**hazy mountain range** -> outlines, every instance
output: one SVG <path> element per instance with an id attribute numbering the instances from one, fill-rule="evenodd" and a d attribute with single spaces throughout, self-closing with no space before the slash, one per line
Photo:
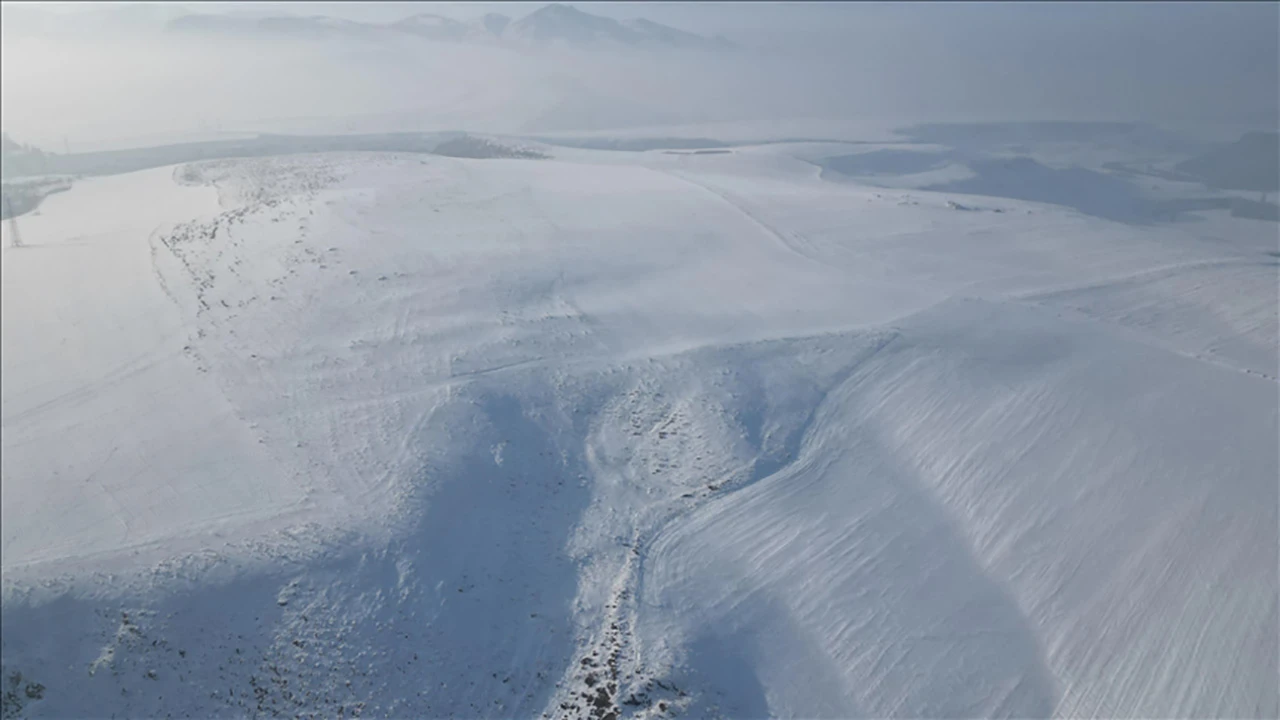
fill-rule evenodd
<path id="1" fill-rule="evenodd" d="M 499 43 L 516 45 L 603 49 L 617 48 L 722 50 L 732 48 L 733 44 L 722 37 L 707 37 L 641 18 L 621 21 L 585 12 L 563 4 L 549 4 L 518 20 L 500 13 L 490 13 L 473 21 L 467 22 L 431 13 L 421 13 L 387 24 L 369 23 L 320 15 L 303 17 L 291 16 L 256 18 L 209 14 L 188 14 L 171 20 L 166 26 L 170 32 L 203 34 L 234 33 L 278 34 L 305 37 L 386 37 L 390 35 L 409 35 L 432 41 Z"/>

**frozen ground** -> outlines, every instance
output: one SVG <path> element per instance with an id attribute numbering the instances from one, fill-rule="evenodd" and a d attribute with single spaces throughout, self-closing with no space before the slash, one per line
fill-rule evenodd
<path id="1" fill-rule="evenodd" d="M 22 221 L 23 247 L 3 250 L 3 685 L 6 717 L 390 716 L 395 717 L 1273 717 L 1277 715 L 1277 254 L 1274 224 L 1213 215 L 1195 223 L 1137 226 L 1026 201 L 829 182 L 783 145 L 706 155 L 557 151 L 558 160 L 478 160 L 363 154 L 224 161 L 81 181 Z"/>

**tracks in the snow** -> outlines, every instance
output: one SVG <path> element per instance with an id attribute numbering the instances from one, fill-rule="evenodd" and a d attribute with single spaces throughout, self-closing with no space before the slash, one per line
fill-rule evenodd
<path id="1" fill-rule="evenodd" d="M 750 209 L 744 202 L 725 191 L 704 182 L 673 171 L 656 171 L 672 177 L 712 195 L 735 210 L 748 221 L 773 238 L 782 249 L 807 262 L 826 267 L 822 261 L 816 257 L 809 241 L 799 234 L 784 230 L 764 220 Z"/>

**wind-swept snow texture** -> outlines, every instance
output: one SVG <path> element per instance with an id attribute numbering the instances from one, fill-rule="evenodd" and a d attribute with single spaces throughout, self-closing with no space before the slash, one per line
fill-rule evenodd
<path id="1" fill-rule="evenodd" d="M 81 181 L 21 221 L 24 246 L 3 250 L 3 684 L 5 717 L 725 717 L 1274 717 L 1278 714 L 1276 254 L 1194 226 L 1133 227 L 1037 203 L 831 183 L 775 147 L 708 155 L 565 152 L 560 160 L 478 160 L 359 153 L 225 161 Z"/>

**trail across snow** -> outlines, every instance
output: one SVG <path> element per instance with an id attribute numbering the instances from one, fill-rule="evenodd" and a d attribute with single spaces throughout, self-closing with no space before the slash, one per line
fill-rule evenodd
<path id="1" fill-rule="evenodd" d="M 180 187 L 173 182 L 171 169 L 79 182 L 73 195 L 51 196 L 40 215 L 21 219 L 28 247 L 5 250 L 3 269 L 3 495 L 0 539 L 6 569 L 69 557 L 108 555 L 157 543 L 169 546 L 181 536 L 285 513 L 302 498 L 208 376 L 187 360 L 188 327 L 157 281 L 149 237 L 166 224 L 217 213 L 216 195 L 212 188 Z M 120 198 L 146 199 L 124 210 L 119 207 Z"/>
<path id="2" fill-rule="evenodd" d="M 222 161 L 79 182 L 23 221 L 24 248 L 3 250 L 3 678 L 6 717 L 87 715 L 495 717 L 1275 717 L 1277 702 L 1276 255 L 1174 227 L 1132 227 L 1037 204 L 986 198 L 981 206 L 962 196 L 831 183 L 774 148 L 747 148 L 712 156 L 570 152 L 561 161 L 470 160 L 359 153 Z"/>

